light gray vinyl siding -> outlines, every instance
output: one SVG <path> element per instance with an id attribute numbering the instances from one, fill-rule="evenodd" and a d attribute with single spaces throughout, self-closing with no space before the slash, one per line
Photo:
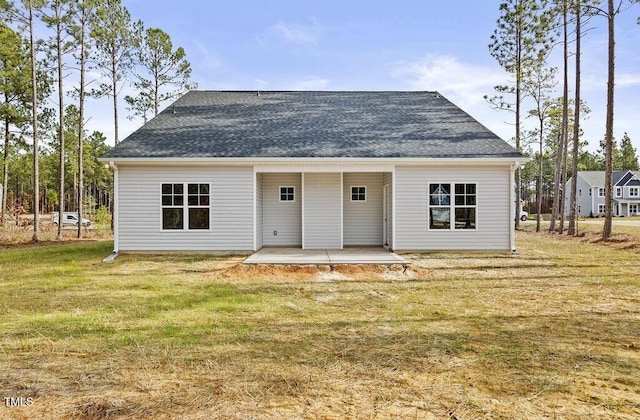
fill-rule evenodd
<path id="1" fill-rule="evenodd" d="M 266 173 L 262 175 L 263 177 L 263 201 L 262 205 L 263 223 L 263 227 L 261 231 L 263 238 L 263 246 L 279 246 L 302 247 L 301 184 L 301 174 L 297 173 Z M 289 187 L 294 186 L 294 201 L 280 201 L 280 187 Z M 277 235 L 273 234 L 277 231 Z"/>
<path id="2" fill-rule="evenodd" d="M 597 214 L 597 203 L 599 202 L 604 203 L 604 198 L 597 196 L 599 190 L 592 191 L 592 195 L 589 194 L 591 186 L 580 176 L 578 174 L 577 181 L 576 204 L 577 206 L 578 214 L 584 216 L 589 216 L 593 210 L 593 214 Z M 565 203 L 565 214 L 569 214 L 570 210 L 570 204 L 569 200 L 571 191 L 571 182 L 567 182 L 566 186 Z M 594 210 L 591 203 L 596 203 L 595 209 Z M 615 194 L 615 187 L 614 192 Z"/>
<path id="3" fill-rule="evenodd" d="M 119 207 L 118 211 L 119 249 L 123 251 L 152 251 L 157 250 L 188 251 L 253 250 L 253 169 L 249 167 L 190 167 L 176 166 L 167 167 L 119 166 Z M 192 231 L 194 230 L 172 231 L 162 230 L 161 183 L 211 183 L 210 230 Z"/>
<path id="4" fill-rule="evenodd" d="M 263 234 L 262 236 L 263 228 L 263 174 L 257 172 L 256 177 L 256 215 L 255 213 L 256 221 L 256 250 L 262 249 L 263 245 Z"/>
<path id="5" fill-rule="evenodd" d="M 394 249 L 393 246 L 393 182 L 393 177 L 392 173 L 388 172 L 383 172 L 383 187 L 388 184 L 387 222 L 388 223 L 387 230 L 387 245 L 390 249 Z"/>
<path id="6" fill-rule="evenodd" d="M 499 167 L 426 167 L 398 166 L 395 173 L 396 179 L 396 214 L 395 221 L 396 241 L 394 249 L 399 250 L 510 250 L 510 221 L 513 217 L 510 213 L 510 170 L 509 166 Z M 428 196 L 427 187 L 429 183 L 476 183 L 477 189 L 476 230 L 428 230 Z"/>
<path id="7" fill-rule="evenodd" d="M 303 247 L 309 249 L 316 249 L 327 248 L 338 249 L 342 247 L 341 226 L 341 206 L 342 186 L 340 173 L 305 173 L 303 189 L 304 211 L 304 242 Z"/>
<path id="8" fill-rule="evenodd" d="M 344 222 L 343 242 L 344 246 L 355 246 L 359 245 L 368 246 L 382 246 L 383 207 L 382 202 L 382 184 L 383 178 L 382 173 L 345 173 L 343 176 L 343 224 Z M 362 186 L 366 187 L 366 201 L 351 201 L 351 186 Z"/>

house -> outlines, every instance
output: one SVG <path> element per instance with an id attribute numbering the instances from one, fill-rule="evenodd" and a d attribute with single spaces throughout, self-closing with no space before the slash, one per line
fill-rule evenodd
<path id="1" fill-rule="evenodd" d="M 305 249 L 339 249 L 352 246 L 383 246 L 393 250 L 514 250 L 514 170 L 527 160 L 512 147 L 437 92 L 306 92 L 190 91 L 102 157 L 115 171 L 115 251 L 254 251 L 266 247 L 299 247 Z"/>
<path id="2" fill-rule="evenodd" d="M 605 171 L 579 171 L 577 174 L 577 185 L 576 196 L 577 214 L 581 216 L 604 216 L 605 212 Z M 613 212 L 614 216 L 627 216 L 640 215 L 640 171 L 624 170 L 626 171 L 616 171 L 612 173 L 614 195 L 613 200 Z M 569 215 L 569 199 L 571 191 L 571 179 L 566 183 L 565 190 L 565 213 Z"/>

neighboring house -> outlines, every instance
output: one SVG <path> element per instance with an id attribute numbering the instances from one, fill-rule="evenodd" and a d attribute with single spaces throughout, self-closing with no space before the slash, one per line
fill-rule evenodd
<path id="1" fill-rule="evenodd" d="M 340 248 L 351 246 L 383 246 L 395 250 L 514 250 L 514 170 L 528 159 L 437 92 L 244 92 L 191 91 L 100 158 L 115 170 L 115 251 L 183 250 L 188 251 L 254 251 L 263 247 Z"/>
<path id="2" fill-rule="evenodd" d="M 584 216 L 604 216 L 605 212 L 605 171 L 579 171 L 577 175 L 577 192 L 576 196 L 577 214 Z M 628 216 L 640 215 L 640 172 L 627 170 L 613 172 L 613 216 Z M 569 200 L 571 189 L 571 179 L 566 183 L 565 190 L 565 213 L 569 215 Z"/>

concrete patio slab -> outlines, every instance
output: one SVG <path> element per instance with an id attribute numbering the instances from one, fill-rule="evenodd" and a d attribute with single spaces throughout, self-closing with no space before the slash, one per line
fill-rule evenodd
<path id="1" fill-rule="evenodd" d="M 308 250 L 304 250 L 297 248 L 264 248 L 245 259 L 244 264 L 272 264 L 295 265 L 312 265 L 359 264 L 380 264 L 387 265 L 398 264 L 407 265 L 407 260 L 397 255 L 382 248 L 365 248 L 326 249 Z"/>

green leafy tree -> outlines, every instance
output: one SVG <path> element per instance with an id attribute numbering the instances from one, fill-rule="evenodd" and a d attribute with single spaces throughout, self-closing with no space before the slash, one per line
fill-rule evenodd
<path id="1" fill-rule="evenodd" d="M 625 133 L 621 140 L 620 149 L 620 157 L 621 163 L 620 165 L 622 170 L 638 170 L 640 169 L 637 155 L 636 150 L 633 146 L 630 138 L 626 132 Z"/>
<path id="2" fill-rule="evenodd" d="M 3 193 L 0 214 L 0 225 L 4 224 L 4 216 L 7 209 L 9 172 L 9 163 L 12 133 L 11 127 L 20 127 L 27 123 L 29 118 L 28 105 L 31 89 L 30 84 L 31 78 L 29 56 L 22 38 L 4 23 L 0 22 L 0 91 L 2 95 L 0 106 L 0 117 L 3 122 L 3 135 L 4 139 L 3 156 Z"/>
<path id="3" fill-rule="evenodd" d="M 596 153 L 592 153 L 587 150 L 582 150 L 584 151 L 580 151 L 578 161 L 578 171 L 603 171 L 604 167 L 603 162 Z"/>
<path id="4" fill-rule="evenodd" d="M 509 85 L 495 86 L 497 95 L 485 98 L 495 109 L 511 111 L 514 115 L 515 121 L 515 146 L 518 151 L 522 151 L 521 139 L 522 135 L 521 123 L 522 117 L 521 107 L 526 94 L 523 90 L 523 80 L 526 74 L 526 69 L 538 62 L 544 62 L 552 44 L 551 30 L 554 14 L 549 12 L 547 0 L 505 0 L 499 5 L 500 15 L 489 45 L 490 52 L 502 68 L 513 76 L 513 84 Z M 516 193 L 516 203 L 520 203 L 521 194 L 520 187 L 520 170 L 515 173 Z M 519 204 L 515 213 L 516 226 L 519 226 Z"/>
<path id="5" fill-rule="evenodd" d="M 38 109 L 38 88 L 39 82 L 38 78 L 35 27 L 36 16 L 38 11 L 43 5 L 43 0 L 21 0 L 19 4 L 5 0 L 0 0 L 0 7 L 11 20 L 16 20 L 25 27 L 28 38 L 31 78 L 31 119 L 32 127 L 31 136 L 33 143 L 33 203 L 34 225 L 33 242 L 39 242 L 40 214 L 39 164 Z"/>
<path id="6" fill-rule="evenodd" d="M 93 59 L 102 73 L 109 79 L 109 83 L 102 83 L 97 91 L 92 92 L 93 97 L 107 95 L 113 99 L 114 132 L 115 143 L 119 144 L 118 103 L 118 96 L 128 73 L 132 66 L 133 40 L 133 30 L 129 11 L 121 4 L 121 0 L 98 0 L 96 12 L 90 23 L 91 27 L 91 36 L 95 42 L 95 47 Z"/>
<path id="7" fill-rule="evenodd" d="M 133 71 L 136 80 L 133 84 L 138 93 L 136 96 L 126 96 L 125 99 L 136 116 L 141 116 L 146 123 L 148 113 L 158 114 L 161 104 L 176 97 L 189 90 L 195 88 L 196 84 L 191 82 L 191 64 L 187 61 L 185 50 L 181 47 L 174 49 L 169 35 L 160 29 L 156 28 L 145 29 L 142 21 L 137 21 L 134 32 L 135 60 L 136 66 Z"/>

